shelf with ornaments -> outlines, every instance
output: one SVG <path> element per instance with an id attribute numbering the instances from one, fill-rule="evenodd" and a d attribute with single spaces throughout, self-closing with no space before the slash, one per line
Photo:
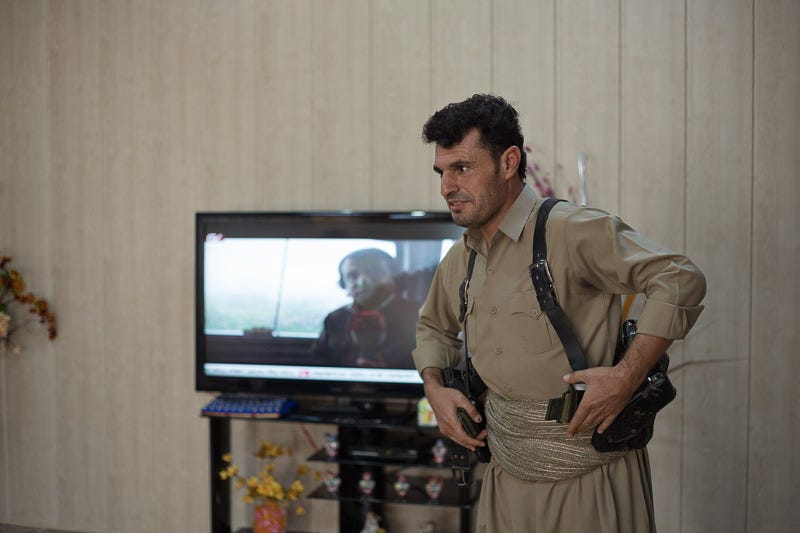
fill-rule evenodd
<path id="1" fill-rule="evenodd" d="M 401 434 L 384 435 L 379 444 L 340 442 L 339 436 L 326 433 L 324 446 L 306 459 L 313 462 L 349 465 L 381 465 L 403 467 L 435 468 L 448 469 L 448 449 L 444 439 L 432 434 L 410 434 L 406 432 Z"/>
<path id="2" fill-rule="evenodd" d="M 376 482 L 372 489 L 364 490 L 363 478 L 356 483 L 343 483 L 337 474 L 328 472 L 322 485 L 310 494 L 308 498 L 374 504 L 425 505 L 434 506 L 471 508 L 477 499 L 481 483 L 477 480 L 469 490 L 470 494 L 465 498 L 458 486 L 449 479 L 449 473 L 439 472 L 428 476 L 422 475 L 407 475 L 402 473 L 382 477 L 382 482 L 374 481 L 379 477 L 377 473 L 371 473 L 368 479 Z"/>
<path id="3" fill-rule="evenodd" d="M 312 498 L 371 504 L 437 505 L 470 509 L 479 492 L 480 482 L 474 482 L 471 487 L 459 487 L 453 478 L 449 464 L 449 450 L 445 440 L 428 434 L 415 435 L 409 439 L 409 435 L 383 434 L 379 445 L 357 444 L 348 443 L 346 439 L 340 443 L 338 435 L 326 434 L 323 448 L 309 457 L 309 461 L 325 462 L 333 465 L 323 474 L 323 483 L 308 496 Z"/>

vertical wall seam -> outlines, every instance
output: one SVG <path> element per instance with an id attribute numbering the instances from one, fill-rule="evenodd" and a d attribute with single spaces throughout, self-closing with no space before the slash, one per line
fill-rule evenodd
<path id="1" fill-rule="evenodd" d="M 490 93 L 496 93 L 495 53 L 496 55 L 497 44 L 495 40 L 495 12 L 496 4 L 494 0 L 490 1 L 489 26 L 489 40 L 490 49 L 489 60 L 490 82 Z"/>
<path id="2" fill-rule="evenodd" d="M 43 0 L 43 20 L 42 25 L 43 41 L 42 62 L 44 73 L 44 133 L 45 139 L 43 139 L 45 163 L 44 210 L 45 226 L 48 230 L 45 234 L 48 266 L 47 264 L 48 280 L 47 285 L 48 291 L 52 297 L 55 290 L 55 273 L 53 257 L 54 253 L 53 246 L 53 198 L 52 103 L 49 44 L 49 2 Z M 48 343 L 47 349 L 53 362 L 52 371 L 53 385 L 56 399 L 58 399 L 58 359 L 54 357 L 56 350 L 53 343 Z M 60 523 L 60 508 L 59 501 L 61 497 L 56 493 L 54 509 L 56 523 Z M 54 464 L 58 464 L 58 457 L 53 446 L 51 453 L 55 453 Z"/>
<path id="3" fill-rule="evenodd" d="M 374 179 L 370 179 L 375 175 L 374 168 L 374 152 L 372 145 L 374 137 L 372 134 L 373 129 L 374 111 L 373 99 L 374 91 L 374 85 L 372 73 L 374 56 L 373 52 L 374 46 L 374 26 L 375 22 L 372 2 L 367 1 L 367 8 L 368 27 L 367 34 L 368 43 L 367 64 L 367 85 L 368 93 L 367 110 L 368 118 L 366 126 L 369 148 L 368 169 L 370 180 L 368 178 L 369 187 L 370 209 L 375 209 L 375 190 Z"/>
<path id="4" fill-rule="evenodd" d="M 307 22 L 309 30 L 309 51 L 310 55 L 309 62 L 310 71 L 308 80 L 309 84 L 308 102 L 310 119 L 309 127 L 312 146 L 316 144 L 317 122 L 318 117 L 314 107 L 315 77 L 314 59 L 316 54 L 315 53 L 314 10 L 310 0 L 306 1 L 308 21 Z M 316 150 L 311 150 L 311 171 L 312 175 L 311 184 L 311 204 L 315 209 L 319 208 L 319 203 L 317 194 L 319 175 L 319 152 Z"/>
<path id="5" fill-rule="evenodd" d="M 753 340 L 755 314 L 753 308 L 755 285 L 755 256 L 753 248 L 755 233 L 755 137 L 756 119 L 755 104 L 756 82 L 756 23 L 755 0 L 751 0 L 751 130 L 750 149 L 751 153 L 750 172 L 750 240 L 749 244 L 750 256 L 750 286 L 748 307 L 750 314 L 748 325 L 747 384 L 746 404 L 748 407 L 746 415 L 746 427 L 747 435 L 745 443 L 744 501 L 744 526 L 746 530 L 749 522 L 749 483 L 751 438 L 752 434 L 751 421 L 752 404 L 751 403 Z"/>
<path id="6" fill-rule="evenodd" d="M 684 12 L 684 80 L 683 123 L 684 123 L 683 140 L 684 149 L 683 156 L 684 169 L 683 178 L 683 200 L 682 213 L 684 221 L 682 231 L 682 241 L 683 249 L 688 251 L 688 227 L 689 223 L 688 210 L 688 184 L 689 166 L 688 149 L 689 127 L 689 92 L 690 74 L 689 51 L 689 11 L 688 0 L 684 0 L 683 4 Z M 679 448 L 679 461 L 681 466 L 679 476 L 678 521 L 679 532 L 683 532 L 684 502 L 685 443 L 686 425 L 686 402 L 681 402 L 680 420 L 681 434 L 681 444 Z M 684 346 L 684 364 L 688 354 Z M 685 374 L 680 379 L 685 383 Z"/>
<path id="7" fill-rule="evenodd" d="M 553 150 L 551 162 L 551 167 L 553 170 L 553 179 L 555 184 L 557 177 L 556 172 L 558 161 L 558 155 L 559 151 L 558 140 L 559 99 L 558 98 L 559 88 L 558 65 L 559 61 L 558 34 L 558 5 L 557 0 L 553 0 L 552 4 L 553 8 L 552 14 L 553 18 L 553 70 L 552 74 L 553 92 L 552 98 L 553 114 L 553 143 L 552 141 Z"/>
<path id="8" fill-rule="evenodd" d="M 623 149 L 623 55 L 623 0 L 618 0 L 618 81 L 618 108 L 617 112 L 618 145 L 617 149 L 618 167 L 618 173 L 617 180 L 618 184 L 617 197 L 617 210 L 622 216 L 623 164 L 623 159 L 622 155 Z"/>
<path id="9" fill-rule="evenodd" d="M 436 60 L 435 55 L 435 50 L 434 11 L 433 0 L 428 0 L 428 47 L 429 51 L 428 62 L 428 114 L 430 114 L 434 107 L 434 80 L 435 64 Z M 428 187 L 428 192 L 429 196 L 427 202 L 429 206 L 433 207 L 436 199 L 432 188 Z"/>

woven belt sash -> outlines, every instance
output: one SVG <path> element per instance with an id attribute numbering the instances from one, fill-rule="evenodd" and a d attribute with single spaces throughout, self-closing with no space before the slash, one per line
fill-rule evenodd
<path id="1" fill-rule="evenodd" d="M 610 463 L 629 452 L 598 453 L 591 445 L 591 432 L 569 438 L 565 436 L 567 424 L 544 420 L 548 401 L 522 400 L 509 400 L 489 390 L 485 408 L 489 436 L 488 443 L 493 456 L 503 469 L 520 479 L 528 481 L 555 481 L 576 477 L 588 472 L 601 465 Z"/>

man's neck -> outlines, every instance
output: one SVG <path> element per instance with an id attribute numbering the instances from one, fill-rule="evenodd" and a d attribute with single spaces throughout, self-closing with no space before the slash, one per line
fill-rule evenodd
<path id="1" fill-rule="evenodd" d="M 524 183 L 520 180 L 513 185 L 509 185 L 509 189 L 505 202 L 488 223 L 479 229 L 486 243 L 487 249 L 491 247 L 492 241 L 494 236 L 497 232 L 501 223 L 510 210 L 512 206 L 519 196 L 524 188 Z"/>

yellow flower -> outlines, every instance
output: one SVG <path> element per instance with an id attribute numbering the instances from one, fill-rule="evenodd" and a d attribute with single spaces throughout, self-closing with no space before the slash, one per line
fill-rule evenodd
<path id="1" fill-rule="evenodd" d="M 0 312 L 0 338 L 4 338 L 8 336 L 8 333 L 10 328 L 9 324 L 10 324 L 11 316 L 1 311 Z"/>
<path id="2" fill-rule="evenodd" d="M 220 478 L 224 480 L 236 477 L 238 473 L 238 467 L 235 465 L 230 465 L 220 472 Z"/>
<path id="3" fill-rule="evenodd" d="M 304 486 L 302 484 L 299 480 L 295 480 L 289 488 L 287 495 L 288 499 L 293 501 L 299 498 L 302 494 L 304 490 Z"/>
<path id="4" fill-rule="evenodd" d="M 245 489 L 241 499 L 246 503 L 252 503 L 260 505 L 272 502 L 281 504 L 287 507 L 302 497 L 305 487 L 299 479 L 295 479 L 289 486 L 284 486 L 274 475 L 276 468 L 275 462 L 278 457 L 292 454 L 292 450 L 263 439 L 254 455 L 265 462 L 257 475 L 246 477 L 239 473 L 239 469 L 232 461 L 231 453 L 227 453 L 222 456 L 222 460 L 227 466 L 218 473 L 222 480 L 232 479 L 237 490 Z M 297 468 L 298 477 L 308 474 L 310 470 L 306 465 L 302 465 Z M 301 507 L 297 506 L 297 513 L 302 514 L 306 511 Z"/>

